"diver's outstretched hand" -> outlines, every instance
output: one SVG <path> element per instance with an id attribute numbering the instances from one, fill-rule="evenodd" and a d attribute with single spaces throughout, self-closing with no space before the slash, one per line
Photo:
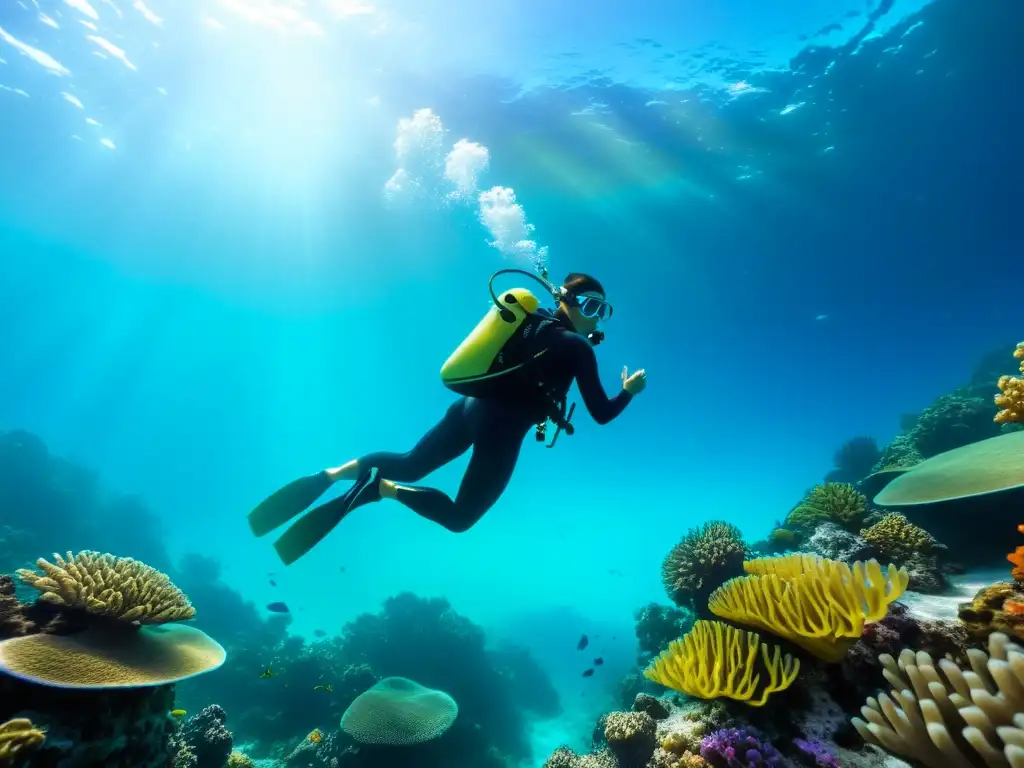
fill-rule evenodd
<path id="1" fill-rule="evenodd" d="M 632 395 L 636 395 L 642 392 L 646 386 L 647 381 L 645 371 L 641 369 L 630 375 L 626 366 L 624 366 L 621 375 L 623 389 Z"/>

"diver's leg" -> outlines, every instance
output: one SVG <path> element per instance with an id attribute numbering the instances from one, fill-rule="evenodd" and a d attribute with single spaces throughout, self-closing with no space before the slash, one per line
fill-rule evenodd
<path id="1" fill-rule="evenodd" d="M 464 532 L 474 525 L 493 505 L 505 490 L 515 468 L 525 432 L 520 428 L 510 428 L 507 419 L 502 418 L 500 413 L 485 413 L 473 423 L 475 440 L 469 464 L 454 501 L 442 491 L 432 488 L 408 486 L 385 479 L 379 484 L 382 497 L 395 499 L 418 514 L 454 532 Z"/>
<path id="2" fill-rule="evenodd" d="M 358 475 L 353 485 L 342 495 L 311 510 L 289 528 L 273 545 L 282 561 L 287 565 L 300 558 L 332 531 L 348 513 L 358 507 L 381 499 L 380 480 L 385 471 L 400 480 L 415 481 L 458 456 L 469 448 L 473 437 L 467 417 L 467 399 L 463 398 L 453 404 L 439 423 L 427 433 L 411 451 L 405 454 L 389 453 L 370 454 L 356 461 Z M 333 482 L 327 470 L 319 474 L 329 486 Z"/>
<path id="3" fill-rule="evenodd" d="M 416 482 L 435 470 L 455 459 L 471 447 L 472 437 L 466 414 L 468 399 L 461 398 L 451 405 L 441 421 L 425 434 L 411 450 L 405 453 L 379 452 L 370 454 L 337 467 L 326 470 L 327 477 L 333 482 L 340 480 L 356 480 L 368 469 L 375 467 L 379 469 L 382 477 L 401 482 Z"/>

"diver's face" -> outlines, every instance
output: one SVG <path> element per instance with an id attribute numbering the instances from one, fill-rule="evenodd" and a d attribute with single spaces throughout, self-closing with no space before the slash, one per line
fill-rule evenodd
<path id="1" fill-rule="evenodd" d="M 586 316 L 581 312 L 580 308 L 577 304 L 576 306 L 567 307 L 567 313 L 569 318 L 577 332 L 585 336 L 596 330 L 600 320 L 599 316 L 595 315 L 590 317 Z M 579 299 L 588 296 L 604 300 L 604 295 L 595 291 L 580 294 Z"/>

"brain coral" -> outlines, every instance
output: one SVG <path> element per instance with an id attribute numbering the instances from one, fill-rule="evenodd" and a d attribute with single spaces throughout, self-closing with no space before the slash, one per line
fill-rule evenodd
<path id="1" fill-rule="evenodd" d="M 730 578 L 743 572 L 743 562 L 748 552 L 740 531 L 736 526 L 724 521 L 711 521 L 700 527 L 689 530 L 682 540 L 673 548 L 663 562 L 661 574 L 664 586 L 669 596 L 677 605 L 691 607 L 698 611 L 704 608 L 707 598 L 713 590 Z"/>
<path id="2" fill-rule="evenodd" d="M 448 694 L 422 686 L 415 682 L 401 677 L 390 677 L 382 680 L 354 700 L 341 718 L 341 728 L 360 743 L 395 746 L 418 744 L 440 737 L 452 726 L 458 714 L 457 704 Z"/>

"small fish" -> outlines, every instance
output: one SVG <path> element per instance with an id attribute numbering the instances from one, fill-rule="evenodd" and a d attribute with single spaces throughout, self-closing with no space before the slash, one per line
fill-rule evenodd
<path id="1" fill-rule="evenodd" d="M 594 662 L 593 662 L 595 666 L 600 666 L 604 663 L 602 657 L 594 658 Z"/>
<path id="2" fill-rule="evenodd" d="M 171 715 L 176 718 L 180 718 L 184 717 L 187 713 L 187 711 L 183 709 L 175 709 L 170 712 Z"/>
<path id="3" fill-rule="evenodd" d="M 344 566 L 340 566 L 340 571 L 341 573 L 345 573 L 346 571 L 346 567 Z"/>
<path id="4" fill-rule="evenodd" d="M 589 668 L 583 672 L 581 676 L 585 678 L 593 676 L 595 670 L 593 668 Z"/>
<path id="5" fill-rule="evenodd" d="M 260 679 L 265 679 L 273 677 L 276 673 L 273 672 L 270 666 L 267 666 L 264 671 L 259 675 Z"/>
<path id="6" fill-rule="evenodd" d="M 577 646 L 577 650 L 581 651 L 585 649 L 589 643 L 589 640 L 586 634 L 583 634 L 578 642 Z"/>
<path id="7" fill-rule="evenodd" d="M 325 685 L 317 685 L 313 687 L 313 691 L 323 691 L 329 693 L 333 693 L 333 689 L 332 684 L 329 683 Z"/>
<path id="8" fill-rule="evenodd" d="M 815 321 L 822 321 L 827 320 L 829 316 L 826 314 L 820 314 L 815 317 Z"/>
<path id="9" fill-rule="evenodd" d="M 317 637 L 324 637 L 326 636 L 326 632 L 322 630 L 318 629 L 317 629 L 312 633 Z"/>
<path id="10" fill-rule="evenodd" d="M 272 602 L 267 605 L 266 608 L 269 611 L 277 613 L 288 613 L 289 609 L 287 605 L 283 602 L 277 601 L 279 602 Z"/>
<path id="11" fill-rule="evenodd" d="M 275 587 L 277 586 L 276 582 L 272 579 L 270 579 L 269 582 L 270 586 Z"/>

